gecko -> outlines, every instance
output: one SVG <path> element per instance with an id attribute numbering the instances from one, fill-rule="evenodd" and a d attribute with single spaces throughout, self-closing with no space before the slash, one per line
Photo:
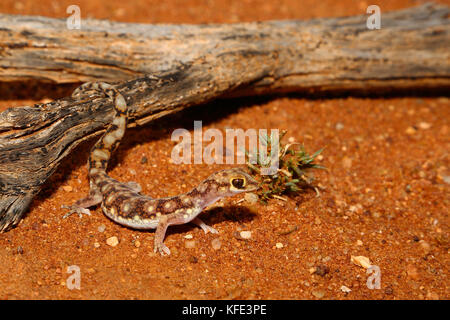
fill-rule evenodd
<path id="1" fill-rule="evenodd" d="M 118 146 L 125 133 L 129 112 L 126 101 L 121 93 L 110 84 L 102 82 L 88 82 L 76 89 L 72 95 L 77 96 L 84 95 L 92 91 L 97 94 L 104 94 L 113 100 L 115 114 L 113 120 L 107 128 L 105 132 L 92 148 L 88 160 L 89 195 L 69 206 L 65 205 L 61 206 L 70 211 L 63 216 L 66 218 L 76 212 L 80 217 L 84 214 L 89 216 L 91 211 L 87 208 L 101 204 L 101 209 L 106 216 L 115 222 L 128 227 L 141 230 L 156 229 L 154 240 L 154 252 L 158 252 L 162 255 L 170 255 L 170 249 L 163 243 L 168 226 L 183 224 L 190 222 L 200 227 L 206 233 L 218 233 L 218 231 L 204 223 L 198 216 L 204 209 L 221 199 L 241 193 L 254 191 L 259 188 L 258 182 L 240 168 L 225 169 L 212 174 L 189 192 L 175 196 L 156 199 L 141 193 L 141 186 L 134 182 L 123 183 L 109 176 L 106 171 L 111 155 Z"/>

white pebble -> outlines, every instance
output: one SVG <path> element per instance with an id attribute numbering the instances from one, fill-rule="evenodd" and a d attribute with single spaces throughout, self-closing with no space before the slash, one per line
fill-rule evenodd
<path id="1" fill-rule="evenodd" d="M 189 249 L 193 248 L 197 245 L 196 244 L 195 240 L 190 240 L 185 242 L 185 247 Z"/>
<path id="2" fill-rule="evenodd" d="M 344 285 L 342 285 L 340 289 L 342 292 L 346 293 L 350 293 L 352 290 L 346 286 Z"/>
<path id="3" fill-rule="evenodd" d="M 423 130 L 426 130 L 431 128 L 431 124 L 426 122 L 420 122 L 418 125 L 419 128 Z"/>
<path id="4" fill-rule="evenodd" d="M 368 269 L 371 265 L 371 263 L 368 257 L 362 256 L 351 256 L 351 262 L 366 269 Z"/>
<path id="5" fill-rule="evenodd" d="M 221 247 L 221 240 L 218 238 L 216 238 L 212 240 L 211 243 L 213 249 L 215 250 L 219 250 Z"/>
<path id="6" fill-rule="evenodd" d="M 107 245 L 112 246 L 110 247 L 114 247 L 117 246 L 119 243 L 119 241 L 117 237 L 115 236 L 111 237 L 106 240 Z"/>
<path id="7" fill-rule="evenodd" d="M 241 231 L 240 233 L 240 237 L 243 239 L 250 239 L 252 235 L 252 232 L 250 231 Z"/>

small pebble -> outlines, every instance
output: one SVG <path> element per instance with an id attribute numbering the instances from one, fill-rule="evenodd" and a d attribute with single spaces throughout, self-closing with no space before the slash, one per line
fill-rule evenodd
<path id="1" fill-rule="evenodd" d="M 325 296 L 325 292 L 322 290 L 314 290 L 310 293 L 312 293 L 312 295 L 319 299 L 323 298 Z"/>
<path id="2" fill-rule="evenodd" d="M 102 233 L 105 231 L 106 227 L 103 223 L 102 225 L 101 225 L 98 227 L 98 231 Z"/>
<path id="3" fill-rule="evenodd" d="M 329 268 L 327 266 L 323 265 L 320 265 L 316 267 L 314 273 L 315 274 L 323 277 L 324 276 L 329 273 Z"/>
<path id="4" fill-rule="evenodd" d="M 361 204 L 355 204 L 357 205 L 352 205 L 349 207 L 349 211 L 353 213 L 358 213 L 358 214 L 362 212 L 363 208 Z"/>
<path id="5" fill-rule="evenodd" d="M 186 239 L 191 239 L 194 237 L 190 234 L 188 234 L 183 237 Z"/>
<path id="6" fill-rule="evenodd" d="M 134 245 L 137 249 L 138 248 L 142 245 L 141 244 L 139 240 L 135 240 L 137 241 L 134 241 Z"/>
<path id="7" fill-rule="evenodd" d="M 282 243 L 278 242 L 279 243 L 275 243 L 277 244 L 275 245 L 277 249 L 280 249 L 284 247 Z"/>
<path id="8" fill-rule="evenodd" d="M 145 156 L 142 157 L 140 162 L 142 163 L 140 164 L 146 164 L 148 162 L 148 158 Z"/>
<path id="9" fill-rule="evenodd" d="M 94 246 L 95 248 L 99 248 L 100 247 L 100 243 L 96 242 L 95 241 Z"/>
<path id="10" fill-rule="evenodd" d="M 342 166 L 346 169 L 350 169 L 352 166 L 352 159 L 348 157 L 345 156 L 342 160 Z"/>
<path id="11" fill-rule="evenodd" d="M 419 278 L 419 274 L 417 269 L 414 265 L 408 264 L 406 268 L 406 273 L 407 271 L 408 277 L 409 277 L 414 280 L 418 280 Z"/>
<path id="12" fill-rule="evenodd" d="M 70 186 L 68 185 L 66 186 L 64 186 L 62 187 L 65 192 L 70 192 L 74 189 Z"/>
<path id="13" fill-rule="evenodd" d="M 214 250 L 218 250 L 220 249 L 222 244 L 221 245 L 221 240 L 218 238 L 216 238 L 212 240 L 211 243 L 212 247 Z"/>
<path id="14" fill-rule="evenodd" d="M 439 295 L 436 293 L 429 291 L 426 296 L 427 299 L 432 300 L 439 300 Z"/>
<path id="15" fill-rule="evenodd" d="M 374 218 L 380 218 L 381 217 L 381 213 L 377 211 L 373 211 L 375 212 L 372 212 L 371 216 Z"/>
<path id="16" fill-rule="evenodd" d="M 366 269 L 368 269 L 371 265 L 369 258 L 364 256 L 351 256 L 351 262 Z"/>
<path id="17" fill-rule="evenodd" d="M 350 293 L 352 290 L 346 286 L 344 285 L 342 285 L 340 289 L 342 292 L 346 293 Z"/>
<path id="18" fill-rule="evenodd" d="M 414 129 L 414 128 L 410 126 L 411 127 L 408 127 L 405 131 L 406 134 L 409 135 L 414 135 L 416 133 L 416 129 Z"/>
<path id="19" fill-rule="evenodd" d="M 198 258 L 194 256 L 191 255 L 188 259 L 189 262 L 192 263 L 198 263 Z"/>
<path id="20" fill-rule="evenodd" d="M 360 240 L 357 240 L 356 243 L 358 246 L 362 246 L 363 244 L 364 243 Z"/>
<path id="21" fill-rule="evenodd" d="M 339 122 L 335 124 L 337 125 L 335 126 L 336 130 L 342 130 L 344 128 L 344 124 L 343 124 Z"/>
<path id="22" fill-rule="evenodd" d="M 450 184 L 450 176 L 442 176 L 442 180 L 447 184 Z"/>
<path id="23" fill-rule="evenodd" d="M 419 128 L 423 130 L 426 130 L 431 128 L 431 124 L 426 122 L 420 122 L 418 125 Z"/>
<path id="24" fill-rule="evenodd" d="M 250 231 L 241 231 L 240 233 L 240 237 L 243 239 L 250 239 L 252 235 L 252 232 Z"/>
<path id="25" fill-rule="evenodd" d="M 388 286 L 387 288 L 386 286 L 385 293 L 385 294 L 390 295 L 394 294 L 393 293 L 393 291 L 392 287 Z"/>
<path id="26" fill-rule="evenodd" d="M 117 237 L 115 236 L 113 236 L 109 238 L 106 241 L 107 245 L 112 246 L 110 247 L 114 247 L 118 245 L 119 241 Z"/>
<path id="27" fill-rule="evenodd" d="M 430 244 L 423 240 L 420 240 L 419 242 L 421 247 L 425 253 L 429 253 L 431 248 L 430 245 Z"/>
<path id="28" fill-rule="evenodd" d="M 192 249 L 190 248 L 195 248 L 196 244 L 195 240 L 188 240 L 190 241 L 186 241 L 185 244 L 185 248 Z"/>

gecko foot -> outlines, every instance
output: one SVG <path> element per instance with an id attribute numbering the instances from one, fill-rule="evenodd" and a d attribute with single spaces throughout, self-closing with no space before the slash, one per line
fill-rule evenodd
<path id="1" fill-rule="evenodd" d="M 211 234 L 215 234 L 219 233 L 216 229 L 204 223 L 201 219 L 197 218 L 196 218 L 191 222 L 193 223 L 200 227 L 204 232 L 206 235 L 209 232 L 213 233 Z"/>
<path id="2" fill-rule="evenodd" d="M 73 206 L 63 205 L 60 207 L 64 209 L 69 209 L 70 211 L 63 216 L 63 219 L 67 218 L 71 215 L 75 213 L 79 215 L 80 218 L 82 218 L 83 214 L 86 215 L 90 216 L 91 214 L 89 209 L 77 206 L 71 205 Z"/>
<path id="3" fill-rule="evenodd" d="M 170 255 L 170 249 L 163 243 L 156 243 L 155 241 L 154 252 L 159 252 L 162 256 L 166 255 Z"/>

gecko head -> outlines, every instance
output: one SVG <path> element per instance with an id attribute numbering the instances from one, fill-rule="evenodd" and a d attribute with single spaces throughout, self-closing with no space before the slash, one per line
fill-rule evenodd
<path id="1" fill-rule="evenodd" d="M 200 184 L 197 189 L 201 192 L 206 192 L 214 195 L 218 197 L 226 197 L 245 192 L 249 192 L 257 190 L 259 186 L 258 182 L 252 177 L 241 169 L 237 168 L 232 168 L 234 169 L 230 169 L 219 171 L 213 174 Z"/>

